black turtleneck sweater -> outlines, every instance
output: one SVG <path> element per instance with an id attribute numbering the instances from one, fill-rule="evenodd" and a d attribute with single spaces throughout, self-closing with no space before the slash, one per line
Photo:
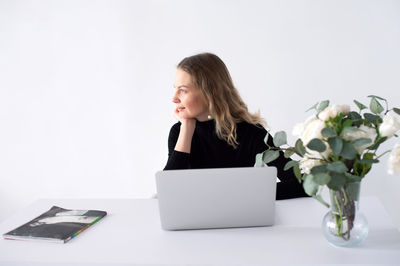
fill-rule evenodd
<path id="1" fill-rule="evenodd" d="M 173 125 L 170 131 L 168 142 L 169 152 L 169 158 L 164 170 L 187 169 L 212 168 L 254 167 L 256 154 L 266 151 L 267 147 L 264 141 L 267 131 L 262 127 L 243 122 L 237 124 L 237 140 L 239 144 L 236 149 L 231 146 L 225 141 L 218 138 L 216 134 L 215 125 L 215 119 L 203 122 L 197 121 L 191 145 L 191 154 L 174 150 L 179 135 L 181 122 L 179 122 Z M 277 167 L 277 175 L 280 181 L 277 185 L 276 199 L 286 199 L 300 197 L 306 197 L 303 187 L 297 180 L 292 169 L 286 171 L 282 170 L 289 159 L 284 158 L 282 151 L 279 158 L 267 165 Z M 273 146 L 273 141 L 271 136 L 268 137 L 268 145 Z"/>

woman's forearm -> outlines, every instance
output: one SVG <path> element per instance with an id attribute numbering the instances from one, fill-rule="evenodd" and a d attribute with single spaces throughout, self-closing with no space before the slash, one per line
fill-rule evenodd
<path id="1" fill-rule="evenodd" d="M 195 125 L 195 121 L 189 121 L 181 124 L 180 132 L 175 146 L 175 150 L 181 152 L 190 153 L 191 151 L 191 146 L 192 138 L 194 133 Z"/>

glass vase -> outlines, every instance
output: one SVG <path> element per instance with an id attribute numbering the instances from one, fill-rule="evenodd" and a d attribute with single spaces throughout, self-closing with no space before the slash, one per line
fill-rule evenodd
<path id="1" fill-rule="evenodd" d="M 364 215 L 359 211 L 360 182 L 351 183 L 345 184 L 343 188 L 337 191 L 330 190 L 330 211 L 323 217 L 322 227 L 323 233 L 326 239 L 332 244 L 336 246 L 350 247 L 360 245 L 366 238 L 368 234 L 368 224 Z"/>

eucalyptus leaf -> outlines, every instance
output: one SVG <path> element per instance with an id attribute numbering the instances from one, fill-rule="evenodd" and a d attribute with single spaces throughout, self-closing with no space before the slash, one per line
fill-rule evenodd
<path id="1" fill-rule="evenodd" d="M 336 191 L 342 188 L 346 181 L 346 176 L 343 174 L 332 172 L 331 175 L 331 179 L 329 183 L 328 182 L 328 187 L 331 189 Z"/>
<path id="2" fill-rule="evenodd" d="M 349 112 L 348 117 L 354 121 L 358 121 L 358 120 L 362 119 L 361 115 L 356 112 L 352 111 L 353 112 Z"/>
<path id="3" fill-rule="evenodd" d="M 306 110 L 306 112 L 310 111 L 311 110 L 316 109 L 318 105 L 318 103 L 314 104 L 313 106 Z"/>
<path id="4" fill-rule="evenodd" d="M 346 183 L 352 183 L 361 181 L 363 179 L 359 176 L 353 175 L 349 173 L 345 173 L 346 181 Z"/>
<path id="5" fill-rule="evenodd" d="M 343 147 L 343 140 L 338 136 L 331 138 L 328 139 L 328 142 L 334 154 L 339 155 L 340 155 L 341 152 Z"/>
<path id="6" fill-rule="evenodd" d="M 379 114 L 384 110 L 383 106 L 379 103 L 375 97 L 372 97 L 371 99 L 370 106 L 370 110 L 375 114 Z"/>
<path id="7" fill-rule="evenodd" d="M 269 134 L 268 131 L 264 139 L 264 143 L 268 144 L 266 143 L 268 143 Z"/>
<path id="8" fill-rule="evenodd" d="M 372 123 L 381 122 L 382 120 L 380 116 L 369 113 L 365 113 L 364 116 L 365 119 L 368 123 Z"/>
<path id="9" fill-rule="evenodd" d="M 296 177 L 299 182 L 300 184 L 302 180 L 302 177 L 301 172 L 299 167 L 299 163 L 296 163 L 293 167 L 293 171 Z"/>
<path id="10" fill-rule="evenodd" d="M 399 116 L 400 114 L 400 109 L 398 108 L 393 108 L 394 113 L 395 111 Z"/>
<path id="11" fill-rule="evenodd" d="M 358 147 L 368 144 L 372 142 L 372 140 L 368 138 L 359 138 L 361 139 L 357 139 L 352 142 L 353 145 L 357 147 Z"/>
<path id="12" fill-rule="evenodd" d="M 284 167 L 284 171 L 286 171 L 293 167 L 293 166 L 299 162 L 292 160 L 291 160 L 287 162 Z"/>
<path id="13" fill-rule="evenodd" d="M 364 104 L 361 103 L 356 100 L 354 100 L 354 102 L 360 110 L 360 111 L 367 108 Z"/>
<path id="14" fill-rule="evenodd" d="M 358 153 L 357 151 L 351 143 L 345 142 L 343 144 L 343 148 L 340 154 L 343 158 L 350 160 L 352 160 L 356 157 Z"/>
<path id="15" fill-rule="evenodd" d="M 338 161 L 331 163 L 327 165 L 327 170 L 332 171 L 338 173 L 344 173 L 348 171 L 347 167 L 346 166 L 343 162 L 339 161 Z"/>
<path id="16" fill-rule="evenodd" d="M 328 208 L 331 206 L 323 199 L 321 195 L 313 195 L 312 197 L 317 200 L 322 204 Z"/>
<path id="17" fill-rule="evenodd" d="M 329 100 L 324 100 L 326 101 L 322 101 L 319 105 L 317 109 L 317 111 L 318 113 L 322 111 L 327 107 L 329 106 Z"/>
<path id="18" fill-rule="evenodd" d="M 386 138 L 388 137 L 384 137 L 380 138 L 372 145 L 368 147 L 368 149 L 373 150 L 379 149 L 378 148 L 380 145 L 381 144 L 388 139 Z"/>
<path id="19" fill-rule="evenodd" d="M 306 152 L 306 150 L 301 139 L 298 139 L 295 144 L 295 148 L 298 153 L 302 156 L 304 156 Z"/>
<path id="20" fill-rule="evenodd" d="M 319 173 L 323 173 L 327 172 L 327 165 L 323 164 L 325 165 L 321 165 L 315 166 L 311 169 L 311 174 L 315 175 Z"/>
<path id="21" fill-rule="evenodd" d="M 387 101 L 387 100 L 381 97 L 374 95 L 370 95 L 366 97 L 381 99 L 379 100 Z"/>
<path id="22" fill-rule="evenodd" d="M 319 185 L 313 181 L 313 176 L 311 175 L 306 175 L 304 181 L 303 180 L 303 185 L 304 191 L 305 191 L 307 195 L 312 196 L 316 195 L 318 191 Z"/>
<path id="23" fill-rule="evenodd" d="M 318 184 L 319 185 L 323 185 L 321 186 L 328 184 L 330 182 L 331 178 L 329 174 L 325 173 L 319 173 L 313 176 L 315 177 L 313 178 L 314 182 Z"/>
<path id="24" fill-rule="evenodd" d="M 286 158 L 290 158 L 295 152 L 295 151 L 291 149 L 287 149 L 286 151 L 285 149 L 284 156 Z"/>
<path id="25" fill-rule="evenodd" d="M 326 146 L 320 139 L 314 138 L 307 144 L 307 148 L 310 148 L 308 149 L 316 151 L 320 152 L 324 152 L 326 150 Z"/>
<path id="26" fill-rule="evenodd" d="M 345 127 L 342 131 L 341 133 L 342 135 L 347 134 L 352 134 L 357 132 L 361 130 L 360 129 L 356 127 L 354 127 L 348 126 L 350 127 Z"/>
<path id="27" fill-rule="evenodd" d="M 355 201 L 359 199 L 360 190 L 360 186 L 356 184 L 348 184 L 346 189 L 349 199 Z"/>
<path id="28" fill-rule="evenodd" d="M 264 167 L 265 165 L 262 159 L 263 155 L 263 153 L 260 153 L 256 155 L 255 166 L 256 167 Z"/>
<path id="29" fill-rule="evenodd" d="M 278 147 L 287 143 L 287 136 L 285 131 L 280 131 L 278 132 L 274 135 L 273 142 L 276 147 Z"/>
<path id="30" fill-rule="evenodd" d="M 273 161 L 279 157 L 279 151 L 273 150 L 268 150 L 263 153 L 262 159 L 265 164 L 266 164 Z"/>
<path id="31" fill-rule="evenodd" d="M 337 136 L 337 135 L 334 129 L 330 128 L 331 127 L 328 127 L 324 128 L 321 132 L 323 137 L 328 138 L 332 137 Z"/>

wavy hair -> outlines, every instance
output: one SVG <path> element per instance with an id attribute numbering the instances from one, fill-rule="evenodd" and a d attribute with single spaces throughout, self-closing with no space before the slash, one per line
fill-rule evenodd
<path id="1" fill-rule="evenodd" d="M 206 99 L 209 105 L 210 115 L 216 120 L 216 133 L 219 138 L 226 141 L 230 145 L 236 148 L 238 144 L 236 131 L 237 127 L 237 123 L 245 121 L 247 123 L 259 126 L 266 126 L 265 120 L 261 118 L 259 112 L 252 114 L 248 111 L 248 108 L 240 96 L 238 91 L 233 84 L 230 74 L 224 62 L 216 55 L 209 53 L 203 53 L 184 58 L 176 67 L 186 72 L 191 76 L 193 84 L 199 89 Z"/>

